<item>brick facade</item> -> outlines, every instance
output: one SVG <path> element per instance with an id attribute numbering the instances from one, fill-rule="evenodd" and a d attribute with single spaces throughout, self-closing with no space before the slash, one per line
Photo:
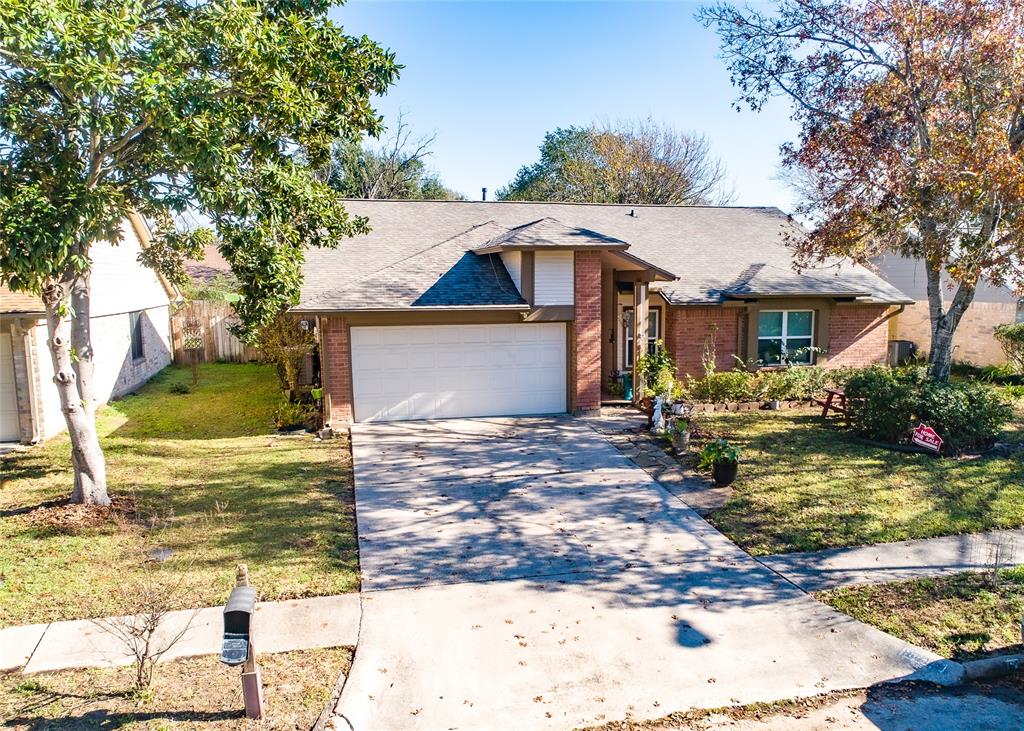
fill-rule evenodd
<path id="1" fill-rule="evenodd" d="M 327 408 L 326 421 L 336 428 L 350 424 L 354 419 L 352 381 L 350 327 L 344 317 L 333 316 L 321 319 L 321 344 L 322 372 Z"/>
<path id="2" fill-rule="evenodd" d="M 837 306 L 831 311 L 827 360 L 824 367 L 864 367 L 874 364 L 885 364 L 887 357 L 889 330 L 886 306 L 873 305 L 871 306 Z"/>
<path id="3" fill-rule="evenodd" d="M 575 255 L 574 280 L 575 321 L 571 328 L 571 345 L 570 386 L 572 390 L 573 411 L 578 413 L 594 411 L 600 409 L 602 371 L 601 366 L 601 302 L 602 298 L 601 279 L 601 254 L 595 251 L 577 251 Z"/>
<path id="4" fill-rule="evenodd" d="M 976 301 L 968 307 L 954 335 L 953 358 L 958 361 L 967 361 L 977 365 L 991 365 L 1006 363 L 1005 353 L 994 336 L 995 326 L 1015 322 L 1017 315 L 1017 306 L 1013 303 Z M 893 332 L 894 339 L 913 341 L 917 347 L 918 353 L 927 356 L 931 340 L 931 327 L 929 305 L 927 301 L 920 301 L 908 306 L 897 316 Z"/>
<path id="5" fill-rule="evenodd" d="M 675 360 L 679 375 L 688 374 L 699 378 L 704 372 L 702 361 L 705 344 L 712 336 L 715 346 L 717 371 L 730 370 L 737 365 L 733 356 L 737 351 L 740 310 L 720 307 L 685 307 L 671 306 L 667 308 L 664 345 Z"/>

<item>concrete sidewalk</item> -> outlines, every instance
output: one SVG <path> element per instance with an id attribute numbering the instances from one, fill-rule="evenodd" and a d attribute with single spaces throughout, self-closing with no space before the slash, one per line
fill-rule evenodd
<path id="1" fill-rule="evenodd" d="M 1024 565 L 1024 528 L 875 545 L 758 557 L 759 561 L 808 592 L 820 591 L 849 585 L 882 583 L 951 574 L 965 571 L 992 569 L 998 550 L 1002 566 Z"/>
<path id="2" fill-rule="evenodd" d="M 123 644 L 94 620 L 75 620 L 0 629 L 0 671 L 22 670 L 25 674 L 74 668 L 115 666 L 129 664 L 133 661 Z M 265 602 L 257 604 L 253 634 L 255 647 L 260 654 L 306 649 L 356 645 L 360 616 L 360 599 L 357 593 L 278 602 Z M 172 637 L 186 628 L 183 637 L 162 657 L 161 661 L 220 653 L 223 633 L 222 607 L 170 612 L 158 632 L 157 647 L 163 638 Z"/>

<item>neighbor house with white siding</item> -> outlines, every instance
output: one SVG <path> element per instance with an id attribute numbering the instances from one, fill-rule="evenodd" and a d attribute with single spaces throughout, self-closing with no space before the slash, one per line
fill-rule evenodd
<path id="1" fill-rule="evenodd" d="M 99 242 L 93 245 L 90 254 L 92 260 L 90 329 L 94 353 L 96 398 L 100 404 L 135 390 L 171 362 L 170 320 L 172 304 L 181 296 L 170 283 L 138 261 L 138 255 L 149 240 L 149 231 L 142 217 L 133 214 L 122 223 L 120 243 Z M 23 293 L 15 293 L 0 284 L 0 442 L 36 443 L 62 431 L 65 425 L 57 391 L 53 383 L 53 366 L 47 343 L 48 337 L 44 305 L 39 297 Z"/>

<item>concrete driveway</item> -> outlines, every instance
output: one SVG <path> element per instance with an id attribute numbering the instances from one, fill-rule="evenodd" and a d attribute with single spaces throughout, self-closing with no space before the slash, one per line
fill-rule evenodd
<path id="1" fill-rule="evenodd" d="M 916 672 L 942 673 L 937 657 L 832 611 L 753 560 L 623 456 L 584 420 L 547 418 L 458 420 L 358 426 L 353 432 L 361 568 L 363 572 L 363 615 L 354 664 L 336 712 L 355 729 L 499 729 L 570 728 L 630 717 L 653 719 L 674 710 L 771 700 L 864 686 Z"/>

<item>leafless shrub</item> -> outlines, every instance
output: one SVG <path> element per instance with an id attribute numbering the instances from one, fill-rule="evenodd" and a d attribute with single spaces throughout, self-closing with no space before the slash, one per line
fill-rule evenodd
<path id="1" fill-rule="evenodd" d="M 1001 574 L 1003 570 L 1014 563 L 1015 544 L 1010 540 L 1000 537 L 988 544 L 988 557 L 985 564 L 989 584 L 994 588 L 999 588 L 1001 581 Z"/>
<path id="2" fill-rule="evenodd" d="M 147 567 L 140 579 L 132 581 L 116 590 L 121 616 L 91 620 L 105 632 L 115 638 L 133 660 L 135 668 L 135 690 L 140 693 L 151 685 L 156 663 L 185 636 L 199 610 L 192 610 L 168 623 L 168 614 L 178 607 L 189 604 L 190 592 L 185 580 L 188 572 L 180 571 L 172 578 L 169 572 Z"/>

